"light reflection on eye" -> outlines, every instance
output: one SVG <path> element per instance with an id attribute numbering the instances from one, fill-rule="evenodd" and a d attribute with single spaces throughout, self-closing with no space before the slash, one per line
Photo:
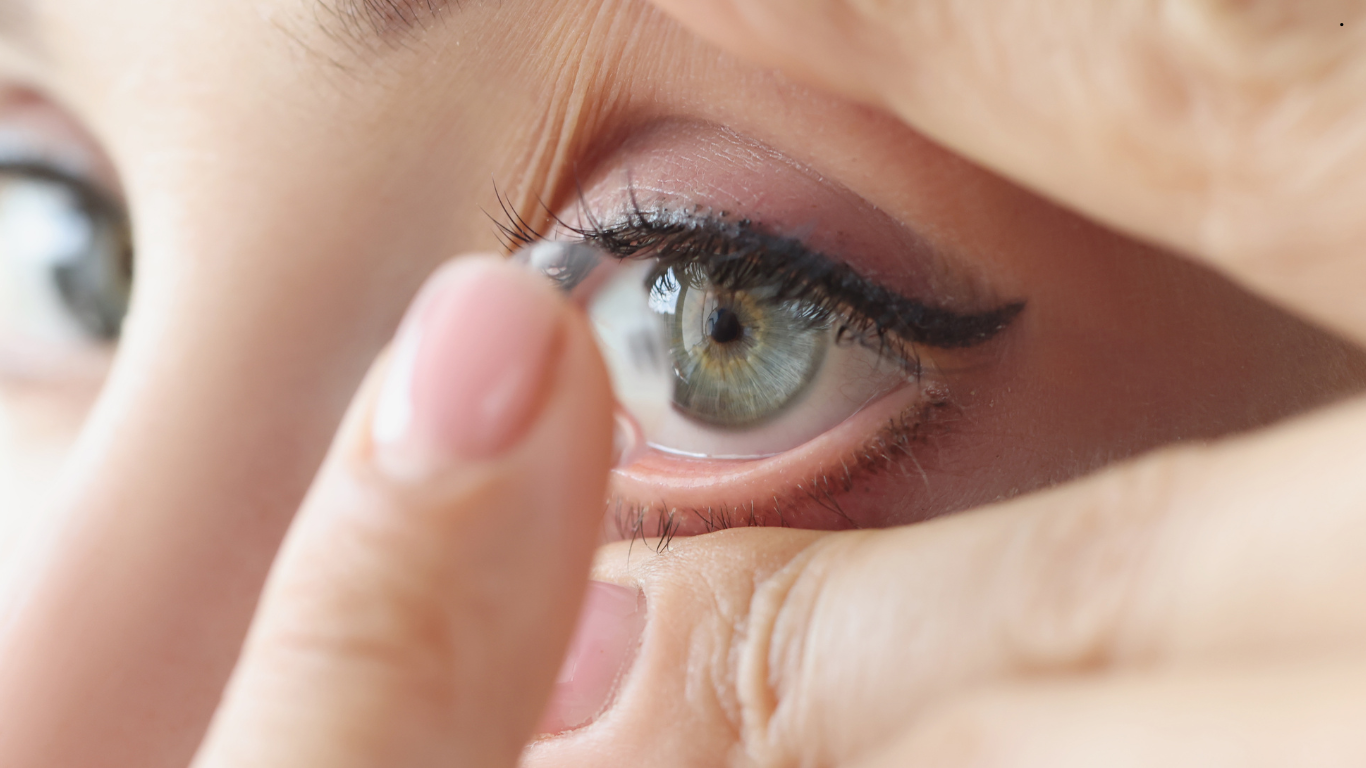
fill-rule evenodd
<path id="1" fill-rule="evenodd" d="M 118 337 L 127 308 L 132 277 L 131 248 L 126 220 L 120 209 L 81 181 L 41 165 L 0 165 L 0 339 L 10 344 L 63 344 L 112 340 Z"/>

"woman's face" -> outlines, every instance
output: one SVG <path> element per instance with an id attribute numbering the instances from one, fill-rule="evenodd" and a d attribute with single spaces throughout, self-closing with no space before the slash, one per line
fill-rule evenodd
<path id="1" fill-rule="evenodd" d="M 38 589 L 57 597 L 32 610 L 29 673 L 55 693 L 112 667 L 124 683 L 183 703 L 170 726 L 186 733 L 175 755 L 191 750 L 229 668 L 269 561 L 349 399 L 424 276 L 454 254 L 503 249 L 509 230 L 649 244 L 637 256 L 672 255 L 684 327 L 672 350 L 685 379 L 661 449 L 616 476 L 604 516 L 605 538 L 700 533 L 729 525 L 884 526 L 924 519 L 1055 483 L 1156 445 L 1243 430 L 1360 388 L 1366 365 L 1360 354 L 1180 259 L 1101 228 L 945 151 L 888 117 L 735 60 L 696 40 L 641 2 L 286 0 L 186 4 L 167 0 L 0 0 L 0 163 L 16 168 L 0 195 L 33 192 L 36 166 L 122 202 L 131 216 L 135 258 L 134 296 L 107 376 L 99 322 L 71 319 L 82 304 L 52 287 L 61 259 L 0 265 L 0 290 L 28 297 L 25 311 L 0 311 L 0 375 L 15 458 L 26 463 L 61 454 L 97 391 L 104 387 L 57 500 L 68 523 Z M 7 222 L 0 197 L 0 262 L 33 233 Z M 742 254 L 742 277 L 725 283 L 716 265 L 719 253 Z M 81 255 L 117 270 L 118 247 L 90 248 Z M 118 307 L 119 280 L 103 281 L 99 307 Z M 117 685 L 83 698 L 86 707 L 114 700 Z M 43 476 L 27 468 L 8 500 Z M 778 296 L 774 274 L 802 287 Z M 98 643 L 75 628 L 100 626 Z"/>

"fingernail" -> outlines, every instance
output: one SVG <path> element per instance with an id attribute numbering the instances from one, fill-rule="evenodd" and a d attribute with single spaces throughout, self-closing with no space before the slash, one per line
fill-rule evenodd
<path id="1" fill-rule="evenodd" d="M 437 470 L 454 459 L 471 461 L 493 458 L 518 441 L 547 397 L 552 350 L 559 330 L 559 310 L 550 291 L 523 270 L 494 259 L 466 258 L 440 269 L 419 294 L 399 330 L 371 424 L 378 464 L 399 475 L 418 475 Z"/>
<path id="2" fill-rule="evenodd" d="M 646 619 L 638 590 L 608 583 L 589 581 L 578 624 L 562 666 L 549 704 L 538 729 L 539 733 L 552 734 L 579 728 L 595 720 L 608 706 L 638 647 Z"/>

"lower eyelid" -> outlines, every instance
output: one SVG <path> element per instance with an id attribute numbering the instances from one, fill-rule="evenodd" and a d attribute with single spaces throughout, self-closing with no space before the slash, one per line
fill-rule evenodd
<path id="1" fill-rule="evenodd" d="M 922 447 L 947 434 L 960 417 L 946 390 L 937 388 L 912 399 L 890 397 L 802 447 L 768 459 L 733 462 L 652 457 L 615 475 L 604 522 L 607 540 L 698 535 L 725 528 L 755 525 L 834 530 L 888 525 L 886 511 L 858 498 L 870 488 L 894 481 L 900 487 L 928 482 Z M 935 515 L 935 509 L 909 509 L 903 503 L 896 512 L 910 517 L 889 522 L 904 523 Z"/>

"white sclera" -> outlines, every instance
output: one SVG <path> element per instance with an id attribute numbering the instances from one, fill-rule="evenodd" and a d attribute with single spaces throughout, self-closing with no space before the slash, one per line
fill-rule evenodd
<path id="1" fill-rule="evenodd" d="M 611 378 L 615 397 L 622 409 L 632 417 L 645 440 L 654 443 L 671 410 L 675 381 L 669 350 L 669 331 L 664 317 L 649 307 L 651 262 L 623 260 L 585 243 L 546 240 L 523 247 L 512 258 L 549 277 L 586 311 Z"/>

